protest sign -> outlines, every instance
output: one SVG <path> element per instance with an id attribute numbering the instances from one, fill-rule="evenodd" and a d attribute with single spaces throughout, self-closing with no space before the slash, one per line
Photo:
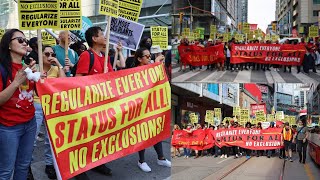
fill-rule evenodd
<path id="1" fill-rule="evenodd" d="M 223 42 L 227 43 L 229 40 L 229 33 L 224 33 L 223 36 Z"/>
<path id="2" fill-rule="evenodd" d="M 59 7 L 60 28 L 58 29 L 67 30 L 80 30 L 82 27 L 81 7 L 81 0 L 62 0 L 64 1 L 59 1 L 60 4 Z"/>
<path id="3" fill-rule="evenodd" d="M 304 33 L 304 27 L 302 26 L 300 27 L 299 28 L 299 33 L 302 34 Z"/>
<path id="4" fill-rule="evenodd" d="M 247 36 L 248 40 L 250 41 L 255 40 L 254 35 L 254 31 L 249 31 L 248 35 Z"/>
<path id="5" fill-rule="evenodd" d="M 76 37 L 77 41 L 84 42 L 86 41 L 85 37 L 85 33 L 87 30 L 88 29 L 93 26 L 93 25 L 90 19 L 84 16 L 82 16 L 82 26 L 81 30 L 71 30 L 70 32 Z"/>
<path id="6" fill-rule="evenodd" d="M 282 44 L 284 45 L 276 44 L 233 44 L 231 52 L 231 63 L 237 64 L 240 63 L 246 63 L 251 62 L 265 64 L 293 65 L 296 66 L 302 64 L 306 50 L 304 45 L 300 45 Z"/>
<path id="7" fill-rule="evenodd" d="M 264 103 L 260 103 L 262 104 L 250 104 L 251 114 L 252 115 L 254 115 L 256 111 L 263 111 L 266 115 L 266 104 Z"/>
<path id="8" fill-rule="evenodd" d="M 271 35 L 271 38 L 272 42 L 275 42 L 279 40 L 279 36 L 277 35 Z"/>
<path id="9" fill-rule="evenodd" d="M 244 125 L 245 125 L 245 123 L 249 121 L 250 116 L 249 115 L 249 109 L 241 109 L 240 112 L 240 120 L 239 124 Z"/>
<path id="10" fill-rule="evenodd" d="M 162 50 L 167 50 L 168 44 L 168 27 L 156 26 L 151 26 L 151 31 L 152 45 L 159 45 Z"/>
<path id="11" fill-rule="evenodd" d="M 117 45 L 119 41 L 120 42 L 121 42 L 123 47 L 127 49 L 134 50 L 134 51 L 138 48 L 140 40 L 144 30 L 144 25 L 137 23 L 120 17 L 118 18 L 112 18 L 111 20 L 110 33 L 110 44 Z"/>
<path id="12" fill-rule="evenodd" d="M 318 26 L 315 26 L 313 25 L 309 27 L 309 37 L 318 37 L 319 35 L 318 34 L 319 30 Z"/>
<path id="13" fill-rule="evenodd" d="M 243 41 L 244 41 L 244 37 L 243 34 L 236 34 L 235 37 L 236 41 L 240 41 L 238 42 Z"/>
<path id="14" fill-rule="evenodd" d="M 221 62 L 225 61 L 226 58 L 224 54 L 224 48 L 223 43 L 219 45 L 207 47 L 202 47 L 194 45 L 183 46 L 183 45 L 178 46 L 180 57 L 182 64 L 187 64 L 195 66 L 199 66 L 211 64 L 217 62 Z"/>
<path id="15" fill-rule="evenodd" d="M 263 110 L 261 111 L 260 109 L 259 111 L 255 111 L 256 118 L 257 122 L 265 122 L 266 120 L 265 112 Z"/>
<path id="16" fill-rule="evenodd" d="M 170 136 L 170 127 L 171 91 L 164 66 L 160 63 L 156 63 L 139 67 L 133 69 L 96 75 L 70 78 L 60 78 L 46 79 L 44 83 L 37 83 L 37 90 L 40 97 L 53 150 L 62 179 L 67 179 L 107 162 L 111 161 L 136 152 L 151 146 L 160 141 Z"/>
<path id="17" fill-rule="evenodd" d="M 1 29 L 0 27 L 0 42 L 2 38 L 5 33 L 5 29 Z"/>
<path id="18" fill-rule="evenodd" d="M 275 116 L 276 120 L 284 120 L 284 112 L 282 111 L 277 111 Z"/>
<path id="19" fill-rule="evenodd" d="M 233 116 L 240 116 L 240 109 L 242 109 L 238 106 L 234 106 L 233 109 Z"/>
<path id="20" fill-rule="evenodd" d="M 266 129 L 270 127 L 270 122 L 261 122 L 261 125 L 262 129 Z"/>
<path id="21" fill-rule="evenodd" d="M 268 33 L 265 37 L 265 41 L 270 41 L 271 39 L 270 33 L 269 35 Z"/>
<path id="22" fill-rule="evenodd" d="M 58 0 L 48 0 L 44 2 L 40 1 L 28 0 L 19 0 L 18 3 L 19 29 L 22 30 L 34 30 L 46 28 L 50 28 L 55 29 L 60 27 L 59 24 L 60 24 L 59 15 L 59 7 Z"/>
<path id="23" fill-rule="evenodd" d="M 143 1 L 144 0 L 119 0 L 119 16 L 129 20 L 132 21 L 137 22 L 140 14 L 141 8 Z"/>
<path id="24" fill-rule="evenodd" d="M 245 34 L 249 34 L 250 30 L 250 24 L 248 23 L 243 23 L 243 27 L 242 32 Z"/>
<path id="25" fill-rule="evenodd" d="M 289 121 L 290 125 L 295 125 L 296 124 L 296 120 L 295 116 L 290 116 L 289 118 L 291 119 L 289 120 L 290 122 Z"/>
<path id="26" fill-rule="evenodd" d="M 52 35 L 47 32 L 41 32 L 42 42 L 43 45 L 52 46 L 56 45 L 56 40 Z"/>
<path id="27" fill-rule="evenodd" d="M 214 117 L 217 117 L 220 121 L 222 117 L 221 111 L 221 108 L 214 108 Z"/>
<path id="28" fill-rule="evenodd" d="M 207 149 L 215 145 L 220 148 L 224 146 L 236 146 L 247 149 L 256 150 L 265 150 L 278 149 L 282 148 L 281 143 L 281 135 L 282 128 L 260 129 L 233 128 L 235 129 L 227 129 L 213 130 L 209 129 L 203 130 L 196 130 L 191 133 L 181 130 L 174 130 L 172 140 L 171 142 L 174 147 L 179 147 L 190 148 L 196 150 L 202 150 Z"/>
<path id="29" fill-rule="evenodd" d="M 208 110 L 206 111 L 205 122 L 213 124 L 214 120 L 213 118 L 214 116 L 214 111 L 210 110 Z"/>
<path id="30" fill-rule="evenodd" d="M 119 13 L 119 0 L 100 0 L 99 13 L 100 14 L 101 14 L 117 18 Z"/>
<path id="31" fill-rule="evenodd" d="M 197 124 L 199 119 L 198 116 L 198 114 L 197 116 L 194 112 L 193 114 L 190 114 L 190 119 L 192 124 Z"/>
<path id="32" fill-rule="evenodd" d="M 272 23 L 272 31 L 274 31 L 274 33 L 277 29 L 277 24 L 276 23 Z"/>
<path id="33" fill-rule="evenodd" d="M 217 31 L 216 25 L 211 25 L 210 28 L 210 39 L 211 39 L 215 40 L 216 39 L 216 35 Z"/>

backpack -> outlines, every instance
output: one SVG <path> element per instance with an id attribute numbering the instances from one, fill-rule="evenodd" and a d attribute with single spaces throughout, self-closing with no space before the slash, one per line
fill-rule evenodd
<path id="1" fill-rule="evenodd" d="M 89 51 L 90 59 L 89 70 L 88 72 L 89 74 L 94 64 L 94 55 L 92 51 L 91 50 L 87 50 L 88 53 Z M 79 60 L 73 67 L 70 72 L 71 72 L 71 76 L 75 76 L 77 71 L 77 67 Z"/>
<path id="2" fill-rule="evenodd" d="M 2 79 L 2 90 L 0 91 L 2 91 L 6 88 L 7 84 L 8 72 L 7 71 L 1 63 L 0 64 L 0 72 Z"/>

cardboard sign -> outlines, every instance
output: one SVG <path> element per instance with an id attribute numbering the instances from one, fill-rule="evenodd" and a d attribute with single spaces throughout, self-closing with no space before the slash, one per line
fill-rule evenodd
<path id="1" fill-rule="evenodd" d="M 110 44 L 117 45 L 118 42 L 121 41 L 123 47 L 127 49 L 134 50 L 134 51 L 138 48 L 140 40 L 144 30 L 144 25 L 119 17 L 120 18 L 112 18 L 111 20 L 110 35 Z"/>
<path id="2" fill-rule="evenodd" d="M 151 26 L 151 32 L 152 44 L 155 45 L 159 45 L 162 50 L 167 50 L 168 46 L 168 27 L 156 26 Z"/>
<path id="3" fill-rule="evenodd" d="M 60 28 L 58 29 L 65 30 L 80 30 L 82 27 L 81 5 L 81 0 L 61 0 L 59 1 L 60 5 L 59 11 L 60 17 Z"/>
<path id="4" fill-rule="evenodd" d="M 18 0 L 18 9 L 19 29 L 22 30 L 34 30 L 48 28 L 55 29 L 59 28 L 60 21 L 59 12 L 59 7 L 58 0 L 48 0 L 44 2 L 31 0 Z"/>
<path id="5" fill-rule="evenodd" d="M 319 33 L 319 29 L 318 26 L 315 26 L 313 25 L 309 27 L 309 37 L 318 37 L 319 36 L 318 31 Z"/>
<path id="6" fill-rule="evenodd" d="M 100 0 L 99 13 L 100 14 L 101 14 L 114 17 L 117 18 L 119 14 L 119 0 Z"/>
<path id="7" fill-rule="evenodd" d="M 159 63 L 152 64 L 126 70 L 118 71 L 89 76 L 66 78 L 51 78 L 45 80 L 45 83 L 37 83 L 37 89 L 41 102 L 53 151 L 62 179 L 69 179 L 74 176 L 87 171 L 97 166 L 139 151 L 151 146 L 164 139 L 170 137 L 171 107 L 171 91 L 169 82 L 166 75 L 166 71 L 163 64 Z"/>
<path id="8" fill-rule="evenodd" d="M 43 45 L 54 46 L 56 45 L 56 40 L 52 35 L 47 32 L 41 32 L 42 36 L 42 43 Z"/>
<path id="9" fill-rule="evenodd" d="M 78 41 L 86 42 L 84 41 L 86 41 L 85 37 L 85 33 L 87 30 L 88 29 L 93 26 L 93 25 L 90 19 L 84 16 L 82 16 L 82 29 L 80 30 L 71 30 L 70 32 L 75 35 L 75 36 L 77 40 Z"/>
<path id="10" fill-rule="evenodd" d="M 143 1 L 144 0 L 119 0 L 119 16 L 129 20 L 132 21 L 138 22 L 138 19 L 140 15 L 141 8 Z"/>

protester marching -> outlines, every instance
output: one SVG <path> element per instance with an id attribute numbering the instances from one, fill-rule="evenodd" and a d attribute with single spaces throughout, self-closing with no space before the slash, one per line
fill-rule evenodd
<path id="1" fill-rule="evenodd" d="M 168 46 L 168 27 L 153 26 L 148 38 L 142 38 L 145 26 L 137 22 L 140 13 L 129 15 L 125 11 L 131 12 L 133 7 L 135 12 L 141 9 L 142 2 L 135 2 L 134 6 L 125 1 L 100 1 L 100 14 L 107 18 L 106 29 L 93 25 L 87 17 L 81 16 L 81 0 L 54 1 L 18 1 L 20 29 L 7 29 L 1 35 L 0 66 L 0 151 L 5 158 L 0 158 L 0 179 L 6 180 L 11 179 L 34 180 L 33 171 L 40 171 L 31 167 L 31 162 L 35 159 L 34 149 L 41 140 L 40 133 L 44 129 L 44 146 L 40 153 L 45 157 L 43 169 L 49 179 L 68 179 L 72 178 L 84 180 L 91 179 L 87 173 L 90 169 L 104 176 L 112 176 L 113 172 L 108 162 L 125 157 L 131 154 L 136 154 L 136 169 L 140 169 L 141 173 L 152 171 L 145 160 L 149 153 L 145 153 L 146 149 L 153 146 L 157 153 L 157 157 L 150 157 L 157 160 L 157 165 L 162 167 L 163 172 L 169 172 L 171 165 L 170 158 L 164 153 L 162 141 L 170 137 L 170 101 L 171 93 L 169 79 L 171 55 Z M 37 36 L 28 40 L 23 30 L 37 30 Z M 131 50 L 131 55 L 125 55 L 125 50 Z"/>

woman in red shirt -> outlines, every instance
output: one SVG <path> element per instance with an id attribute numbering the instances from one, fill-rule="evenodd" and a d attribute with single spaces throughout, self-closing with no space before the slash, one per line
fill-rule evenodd
<path id="1" fill-rule="evenodd" d="M 33 95 L 35 83 L 28 80 L 24 71 L 27 66 L 23 65 L 22 61 L 27 52 L 28 41 L 22 31 L 15 29 L 11 29 L 6 32 L 2 38 L 0 45 L 0 66 L 1 70 L 0 79 L 0 153 L 2 157 L 0 159 L 0 179 L 10 179 L 13 173 L 13 179 L 27 179 L 28 168 L 31 162 L 33 147 L 33 143 L 35 139 L 36 130 L 35 111 L 33 103 Z M 32 61 L 29 66 L 35 69 L 35 61 Z"/>

